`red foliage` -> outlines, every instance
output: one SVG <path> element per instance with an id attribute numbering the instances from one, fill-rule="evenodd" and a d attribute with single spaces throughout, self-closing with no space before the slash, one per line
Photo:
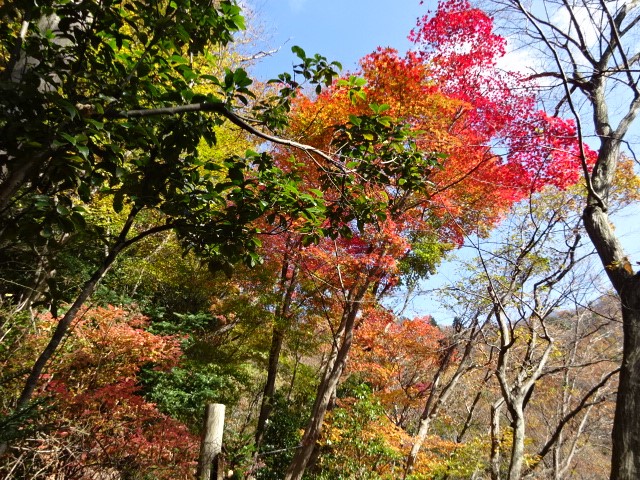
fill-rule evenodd
<path id="1" fill-rule="evenodd" d="M 562 188 L 576 183 L 580 178 L 579 160 L 582 154 L 577 138 L 575 121 L 548 116 L 545 112 L 539 111 L 532 114 L 528 118 L 518 120 L 513 123 L 514 133 L 510 139 L 509 161 L 515 165 L 520 165 L 522 169 L 521 177 L 526 183 L 531 185 L 532 191 L 538 191 L 547 184 Z M 587 165 L 591 167 L 595 164 L 597 153 L 584 144 L 583 149 Z"/>
<path id="2" fill-rule="evenodd" d="M 42 437 L 42 445 L 55 452 L 55 445 L 65 445 L 57 468 L 58 473 L 66 471 L 72 478 L 91 478 L 95 469 L 152 474 L 154 478 L 190 478 L 193 474 L 198 447 L 198 439 L 190 433 L 184 425 L 159 412 L 155 405 L 145 400 L 140 394 L 136 376 L 142 367 L 151 364 L 163 369 L 169 368 L 178 363 L 182 353 L 177 338 L 155 335 L 143 329 L 149 323 L 146 317 L 113 307 L 102 308 L 98 307 L 83 311 L 51 368 L 56 373 L 43 375 L 43 383 L 37 395 L 49 397 L 55 407 L 48 420 L 57 427 L 49 436 Z M 38 319 L 39 331 L 31 336 L 28 342 L 32 348 L 44 343 L 49 337 L 47 331 L 55 327 L 56 321 L 47 313 Z"/>
<path id="3" fill-rule="evenodd" d="M 67 467 L 81 470 L 85 463 L 124 471 L 153 473 L 154 478 L 191 478 L 195 470 L 198 439 L 182 424 L 159 412 L 154 404 L 148 402 L 139 395 L 139 388 L 132 379 L 128 379 L 74 395 L 70 390 L 58 390 L 60 420 L 62 427 L 57 433 L 72 431 L 73 440 L 80 442 L 82 452 L 69 462 Z"/>
<path id="4" fill-rule="evenodd" d="M 410 247 L 405 238 L 397 234 L 399 226 L 390 220 L 386 220 L 379 228 L 369 227 L 351 238 L 339 238 L 334 241 L 328 240 L 306 248 L 303 252 L 304 269 L 318 279 L 322 279 L 324 283 L 340 290 L 348 291 L 354 288 L 356 284 L 366 278 L 379 282 L 393 284 L 397 283 L 398 261 L 406 254 Z M 340 276 L 335 275 L 338 269 Z"/>
<path id="5" fill-rule="evenodd" d="M 492 136 L 503 122 L 494 123 L 494 117 L 503 116 L 505 120 L 514 119 L 520 109 L 525 110 L 532 106 L 533 95 L 513 90 L 519 79 L 516 74 L 502 71 L 496 68 L 497 61 L 506 53 L 506 40 L 494 33 L 492 19 L 479 9 L 471 7 L 469 2 L 465 0 L 440 1 L 434 16 L 424 15 L 408 38 L 417 46 L 417 53 L 413 57 L 429 66 L 431 77 L 440 90 L 449 97 L 459 99 L 472 105 L 477 115 L 473 124 L 474 128 L 482 130 L 484 136 Z"/>
<path id="6" fill-rule="evenodd" d="M 420 238 L 453 246 L 462 244 L 466 233 L 486 233 L 499 221 L 512 204 L 548 185 L 564 187 L 579 180 L 581 154 L 573 122 L 549 116 L 537 110 L 535 96 L 517 73 L 504 72 L 495 66 L 506 50 L 506 41 L 494 33 L 492 19 L 463 0 L 440 2 L 436 13 L 421 18 L 411 35 L 415 48 L 404 56 L 392 49 L 379 49 L 361 60 L 361 73 L 366 82 L 362 89 L 367 101 L 353 101 L 348 76 L 315 98 L 300 96 L 292 111 L 291 135 L 325 151 L 340 148 L 334 141 L 340 133 L 339 126 L 346 125 L 355 117 L 371 114 L 370 104 L 389 105 L 385 113 L 392 121 L 408 123 L 416 133 L 416 142 L 422 152 L 442 154 L 439 167 L 424 169 L 425 189 L 407 192 L 400 172 L 385 186 L 356 177 L 352 191 L 323 187 L 324 198 L 328 203 L 350 194 L 388 203 L 388 209 L 378 222 L 364 227 L 347 222 L 351 238 L 326 239 L 307 248 L 296 235 L 273 237 L 266 245 L 270 260 L 293 262 L 302 267 L 301 282 L 309 282 L 319 297 L 311 301 L 337 321 L 355 291 L 365 286 L 375 297 L 399 283 L 399 263 L 412 251 L 411 239 Z M 298 160 L 308 188 L 320 188 L 326 165 L 321 157 L 305 157 Z M 279 159 L 283 168 L 290 168 L 291 151 L 285 149 Z M 585 147 L 587 163 L 593 162 L 594 153 Z M 385 166 L 372 161 L 374 168 Z"/>
<path id="7" fill-rule="evenodd" d="M 319 156 L 307 155 L 295 159 L 309 188 L 322 188 L 325 201 L 330 204 L 348 197 L 359 206 L 367 202 L 386 205 L 386 210 L 366 226 L 345 219 L 350 238 L 325 239 L 307 248 L 290 233 L 271 242 L 270 259 L 297 263 L 298 280 L 309 296 L 302 307 L 312 315 L 324 316 L 330 326 L 333 352 L 348 350 L 353 323 L 358 325 L 350 369 L 366 376 L 384 403 L 396 405 L 397 423 L 401 425 L 412 404 L 428 391 L 433 368 L 447 344 L 427 319 L 399 322 L 389 313 L 374 307 L 384 293 L 399 282 L 400 262 L 406 259 L 415 241 L 462 245 L 465 233 L 487 233 L 516 202 L 550 184 L 563 188 L 580 179 L 581 153 L 573 122 L 547 116 L 536 109 L 536 98 L 518 74 L 501 71 L 496 65 L 507 49 L 505 40 L 494 33 L 491 18 L 464 0 L 441 1 L 435 14 L 421 19 L 411 36 L 416 48 L 402 57 L 394 49 L 379 49 L 361 61 L 364 101 L 350 89 L 357 83 L 348 75 L 315 98 L 300 96 L 293 107 L 290 129 L 291 136 L 330 153 L 349 170 L 354 159 L 344 155 L 351 150 L 348 138 L 356 138 L 364 117 L 372 114 L 371 104 L 388 105 L 386 123 L 408 124 L 423 155 L 441 154 L 438 167 L 425 162 L 418 173 L 420 188 L 405 188 L 404 169 L 389 170 L 387 185 L 368 181 L 367 174 L 351 176 L 348 188 L 341 188 L 342 172 L 336 172 L 333 184 L 321 181 L 332 166 Z M 396 161 L 393 156 L 382 156 L 389 139 L 371 135 L 379 144 L 362 146 L 364 166 L 386 172 L 385 165 Z M 279 159 L 282 168 L 290 168 L 291 150 L 281 149 Z M 436 262 L 427 249 L 421 260 Z M 593 154 L 587 148 L 586 163 L 591 162 Z M 346 124 L 354 136 L 344 136 Z M 434 256 L 445 249 L 434 249 Z"/>
<path id="8" fill-rule="evenodd" d="M 472 105 L 467 124 L 483 134 L 485 145 L 493 141 L 497 147 L 505 149 L 503 164 L 510 169 L 504 177 L 505 184 L 512 185 L 525 193 L 539 190 L 548 184 L 563 188 L 580 180 L 582 153 L 579 148 L 574 121 L 551 117 L 536 108 L 535 90 L 518 72 L 507 72 L 495 67 L 498 60 L 506 54 L 506 40 L 493 32 L 493 20 L 484 12 L 471 6 L 468 0 L 448 0 L 440 2 L 434 16 L 424 15 L 409 36 L 416 45 L 418 57 L 429 66 L 433 80 L 444 94 Z M 595 153 L 585 146 L 585 163 L 591 167 L 595 161 Z"/>
<path id="9" fill-rule="evenodd" d="M 347 123 L 351 115 L 368 114 L 368 103 L 389 104 L 388 114 L 395 119 L 407 122 L 419 133 L 418 144 L 423 151 L 443 153 L 442 168 L 426 173 L 433 184 L 432 190 L 413 202 L 413 210 L 394 215 L 393 222 L 405 229 L 408 216 L 421 220 L 420 230 L 435 228 L 435 233 L 444 241 L 461 244 L 464 231 L 486 230 L 496 223 L 511 204 L 548 185 L 563 188 L 578 181 L 581 174 L 581 153 L 573 121 L 550 117 L 537 109 L 534 91 L 517 72 L 504 72 L 495 65 L 506 52 L 506 40 L 494 33 L 492 19 L 479 9 L 472 8 L 467 0 L 441 1 L 434 15 L 427 15 L 420 20 L 410 36 L 416 48 L 402 57 L 393 49 L 380 49 L 361 60 L 367 101 L 353 104 L 344 85 L 338 84 L 315 99 L 303 98 L 299 100 L 294 113 L 292 131 L 309 143 L 330 151 L 335 126 Z M 310 185 L 317 185 L 318 171 L 311 165 L 306 174 Z M 592 165 L 596 155 L 585 146 L 585 163 Z"/>

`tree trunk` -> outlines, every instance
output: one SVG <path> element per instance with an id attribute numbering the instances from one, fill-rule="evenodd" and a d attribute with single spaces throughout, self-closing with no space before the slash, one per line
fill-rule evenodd
<path id="1" fill-rule="evenodd" d="M 284 340 L 286 327 L 290 320 L 290 315 L 291 305 L 296 284 L 298 268 L 295 265 L 289 274 L 290 264 L 286 256 L 282 268 L 279 288 L 281 292 L 281 300 L 276 312 L 276 316 L 272 334 L 272 340 L 269 354 L 267 378 L 265 384 L 255 436 L 256 459 L 265 434 L 266 427 L 266 423 L 273 408 L 273 404 L 275 392 L 275 386 L 279 368 L 280 355 Z"/>
<path id="2" fill-rule="evenodd" d="M 473 349 L 473 341 L 480 330 L 476 324 L 471 329 L 470 337 L 467 340 L 462 357 L 459 361 L 458 365 L 454 374 L 445 385 L 439 393 L 438 388 L 456 350 L 458 343 L 453 337 L 446 349 L 445 353 L 442 357 L 437 371 L 434 376 L 431 386 L 429 396 L 420 419 L 420 424 L 418 432 L 414 438 L 414 442 L 410 451 L 407 457 L 403 477 L 404 480 L 411 473 L 420 450 L 428 433 L 432 421 L 437 415 L 440 409 L 448 400 L 458 382 L 469 369 L 467 365 Z"/>
<path id="3" fill-rule="evenodd" d="M 576 121 L 578 138 L 581 142 L 590 132 L 585 132 L 580 114 L 583 107 L 590 108 L 594 130 L 600 142 L 597 160 L 591 173 L 583 151 L 582 163 L 588 195 L 583 217 L 586 230 L 595 247 L 603 267 L 620 299 L 623 322 L 623 354 L 612 437 L 612 461 L 610 478 L 614 480 L 637 480 L 640 476 L 640 278 L 627 258 L 608 218 L 609 194 L 614 183 L 621 147 L 626 144 L 634 157 L 633 144 L 628 144 L 626 138 L 640 111 L 640 80 L 637 73 L 638 50 L 637 30 L 640 20 L 638 2 L 584 2 L 578 7 L 571 2 L 557 2 L 565 7 L 558 11 L 551 10 L 541 17 L 521 0 L 512 0 L 512 4 L 534 28 L 527 36 L 539 47 L 545 48 L 556 67 L 541 74 L 549 78 L 559 78 L 564 92 L 558 109 L 565 101 Z M 583 55 L 582 61 L 575 61 L 575 51 Z M 578 103 L 573 98 L 574 93 L 583 93 Z M 581 15 L 575 15 L 575 8 L 582 8 Z M 505 3 L 499 2 L 501 10 Z"/>
<path id="4" fill-rule="evenodd" d="M 28 182 L 28 178 L 32 175 L 36 166 L 47 156 L 44 153 L 39 155 L 35 155 L 31 158 L 27 159 L 22 159 L 14 162 L 13 169 L 4 173 L 5 178 L 0 185 L 0 214 L 4 212 L 10 206 L 14 196 L 24 184 Z"/>
<path id="5" fill-rule="evenodd" d="M 255 446 L 257 455 L 263 440 L 266 428 L 266 423 L 273 408 L 273 403 L 275 392 L 275 387 L 279 366 L 279 360 L 284 338 L 284 329 L 276 324 L 273 329 L 271 346 L 269 354 L 267 378 L 264 387 L 260 411 L 255 434 Z"/>
<path id="6" fill-rule="evenodd" d="M 221 456 L 223 437 L 226 405 L 220 404 L 208 404 L 205 408 L 204 422 L 201 443 L 197 474 L 196 476 L 197 480 L 221 480 L 223 476 Z"/>
<path id="7" fill-rule="evenodd" d="M 322 426 L 327 410 L 336 391 L 341 376 L 347 361 L 352 342 L 356 318 L 360 310 L 362 300 L 368 288 L 369 282 L 364 283 L 348 302 L 348 308 L 343 314 L 343 319 L 330 357 L 322 380 L 318 388 L 317 394 L 310 419 L 308 423 L 301 441 L 301 445 L 295 455 L 284 476 L 284 480 L 300 480 L 303 475 L 311 457 L 316 443 L 320 436 Z"/>
<path id="8" fill-rule="evenodd" d="M 490 464 L 490 468 L 491 480 L 501 480 L 500 471 L 501 443 L 500 438 L 501 434 L 500 429 L 500 421 L 501 411 L 504 404 L 504 400 L 499 398 L 491 407 L 491 441 Z"/>
<path id="9" fill-rule="evenodd" d="M 640 478 L 640 277 L 636 275 L 629 279 L 620 293 L 622 309 L 624 340 L 623 356 L 619 379 L 619 383 L 612 436 L 613 444 L 611 474 L 611 480 L 628 480 Z"/>
<path id="10" fill-rule="evenodd" d="M 626 256 L 609 220 L 607 213 L 597 199 L 590 196 L 583 216 L 585 227 L 609 278 L 621 301 L 624 340 L 623 345 L 623 356 L 619 379 L 616 407 L 612 437 L 612 451 L 611 480 L 637 480 L 640 476 L 640 275 L 633 272 L 633 268 Z M 608 193 L 607 174 L 600 170 L 594 170 L 594 188 L 602 199 Z M 603 146 L 599 159 L 618 153 L 616 149 L 610 149 L 607 153 Z M 609 165 L 603 159 L 602 164 Z"/>
<path id="11" fill-rule="evenodd" d="M 114 245 L 90 279 L 85 282 L 77 298 L 59 322 L 48 344 L 37 359 L 26 381 L 22 392 L 16 404 L 16 409 L 19 410 L 27 406 L 32 397 L 44 368 L 55 352 L 67 333 L 71 324 L 86 301 L 92 295 L 100 281 L 112 266 L 120 252 L 132 243 L 145 237 L 155 231 L 154 229 L 149 230 L 130 240 L 126 240 L 139 209 L 132 209 Z"/>
<path id="12" fill-rule="evenodd" d="M 419 429 L 414 439 L 412 447 L 407 457 L 403 479 L 405 479 L 412 471 L 419 452 L 429 431 L 432 419 L 436 416 L 437 410 L 434 406 L 434 403 L 439 402 L 436 400 L 437 390 L 446 365 L 443 361 L 438 370 L 432 383 L 430 394 L 420 419 Z M 449 356 L 447 351 L 447 357 Z"/>
<path id="13" fill-rule="evenodd" d="M 471 426 L 474 415 L 477 408 L 482 398 L 483 392 L 483 387 L 487 384 L 491 377 L 491 371 L 488 369 L 483 380 L 483 381 L 476 394 L 468 410 L 467 416 L 463 425 L 460 431 L 456 436 L 455 443 L 462 443 L 464 439 L 466 434 Z"/>
<path id="14" fill-rule="evenodd" d="M 512 427 L 513 433 L 511 454 L 509 470 L 508 476 L 508 480 L 520 480 L 522 476 L 522 470 L 524 459 L 525 426 L 524 415 L 524 411 L 520 408 L 509 409 L 512 416 Z M 524 401 L 519 401 L 517 405 L 521 405 Z"/>
<path id="15" fill-rule="evenodd" d="M 86 301 L 94 292 L 98 284 L 114 262 L 116 257 L 123 247 L 119 244 L 105 259 L 101 265 L 92 276 L 84 285 L 79 295 L 70 308 L 58 323 L 54 332 L 48 344 L 35 362 L 27 379 L 25 385 L 16 405 L 17 410 L 25 408 L 31 399 L 44 369 L 44 368 L 59 346 L 68 331 L 71 324 Z"/>

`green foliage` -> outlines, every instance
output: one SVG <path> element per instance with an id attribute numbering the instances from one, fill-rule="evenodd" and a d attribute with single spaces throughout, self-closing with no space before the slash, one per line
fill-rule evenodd
<path id="1" fill-rule="evenodd" d="M 232 408 L 237 402 L 241 393 L 248 385 L 251 379 L 247 371 L 240 365 L 229 365 L 201 364 L 193 362 L 186 362 L 168 372 L 164 372 L 148 369 L 142 373 L 141 380 L 146 386 L 145 397 L 157 404 L 161 411 L 186 424 L 192 431 L 199 431 L 202 423 L 203 406 L 209 403 L 222 403 Z"/>
<path id="2" fill-rule="evenodd" d="M 421 133 L 410 126 L 383 113 L 390 109 L 388 105 L 369 104 L 370 113 L 363 115 L 350 115 L 348 123 L 335 127 L 336 132 L 332 141 L 333 147 L 338 149 L 348 160 L 345 166 L 348 173 L 340 176 L 339 188 L 349 188 L 351 199 L 348 208 L 339 210 L 339 223 L 355 220 L 360 231 L 368 224 L 378 224 L 388 218 L 392 218 L 405 211 L 409 195 L 424 193 L 428 185 L 430 172 L 440 164 L 441 156 L 435 154 L 422 152 L 417 143 L 417 139 Z M 334 179 L 325 174 L 321 179 L 327 186 L 336 184 Z M 383 193 L 384 188 L 392 191 L 393 195 Z"/>
<path id="3" fill-rule="evenodd" d="M 340 87 L 346 87 L 349 98 L 352 104 L 356 104 L 360 101 L 366 100 L 366 93 L 363 88 L 366 84 L 366 80 L 364 78 L 352 75 L 347 79 L 342 79 L 338 80 L 337 85 Z"/>
<path id="4" fill-rule="evenodd" d="M 201 312 L 195 313 L 187 313 L 183 314 L 174 312 L 172 313 L 173 321 L 169 320 L 160 320 L 153 323 L 150 329 L 152 332 L 167 335 L 173 335 L 183 333 L 191 333 L 204 332 L 212 330 L 219 325 L 219 320 L 215 319 L 210 313 Z"/>
<path id="5" fill-rule="evenodd" d="M 488 470 L 488 464 L 487 453 L 489 449 L 488 439 L 479 437 L 481 438 L 475 438 L 468 442 L 457 444 L 444 444 L 441 449 L 437 445 L 433 445 L 428 448 L 428 455 L 434 456 L 434 461 L 428 463 L 428 467 L 414 472 L 406 478 L 409 480 L 465 480 L 472 478 L 480 472 L 484 472 Z"/>
<path id="6" fill-rule="evenodd" d="M 409 287 L 417 285 L 419 281 L 435 273 L 436 268 L 445 257 L 446 253 L 452 249 L 454 245 L 444 243 L 437 238 L 433 234 L 417 232 L 411 235 L 410 241 L 411 249 L 407 255 L 401 259 L 399 267 L 402 275 L 403 282 Z"/>
<path id="7" fill-rule="evenodd" d="M 3 24 L 0 65 L 0 132 L 0 159 L 6 168 L 0 188 L 0 265 L 8 272 L 9 259 L 36 249 L 42 265 L 24 269 L 24 276 L 7 276 L 6 285 L 36 286 L 48 305 L 72 299 L 73 289 L 63 296 L 59 276 L 49 274 L 46 282 L 38 277 L 38 267 L 55 272 L 58 256 L 70 247 L 70 237 L 78 237 L 108 252 L 124 240 L 117 238 L 128 217 L 134 222 L 129 239 L 173 228 L 184 248 L 208 259 L 210 268 L 230 273 L 233 264 L 242 261 L 255 266 L 259 261 L 256 219 L 270 214 L 286 227 L 289 218 L 322 222 L 322 199 L 301 191 L 297 175 L 276 168 L 267 154 L 228 148 L 230 125 L 225 119 L 239 108 L 248 108 L 265 127 L 277 130 L 286 124 L 285 114 L 300 85 L 292 79 L 277 80 L 282 88 L 270 98 L 254 102 L 250 79 L 243 69 L 219 71 L 219 58 L 209 52 L 222 52 L 245 23 L 235 1 L 141 2 L 102 2 L 87 0 L 80 2 L 3 3 L 0 7 Z M 318 89 L 331 82 L 339 65 L 316 55 L 308 59 L 301 48 L 294 49 L 301 62 L 295 71 Z M 210 111 L 202 105 L 219 106 L 215 112 L 172 113 L 171 109 L 189 104 Z M 96 258 L 86 264 L 89 272 L 94 271 Z M 26 35 L 20 33 L 26 18 Z M 248 147 L 245 135 L 239 144 Z M 155 108 L 153 116 L 143 113 Z"/>
<path id="8" fill-rule="evenodd" d="M 259 464 L 255 479 L 262 480 L 278 480 L 282 478 L 282 472 L 285 471 L 293 456 L 301 438 L 301 433 L 306 422 L 307 408 L 306 402 L 294 402 L 277 392 L 273 400 L 273 408 L 269 422 L 267 426 L 263 443 L 259 456 Z M 312 400 L 307 397 L 307 401 Z"/>
<path id="9" fill-rule="evenodd" d="M 211 304 L 212 298 L 219 298 L 228 294 L 228 289 L 220 277 L 211 272 L 192 254 L 183 255 L 181 246 L 172 232 L 146 239 L 121 254 L 120 259 L 103 280 L 94 297 L 95 301 L 116 304 L 133 302 L 154 320 L 151 328 L 155 331 L 170 334 L 189 330 L 178 326 L 182 323 L 179 315 L 205 315 Z M 164 327 L 160 327 L 160 322 L 167 322 Z M 170 327 L 174 322 L 176 327 Z"/>
<path id="10" fill-rule="evenodd" d="M 52 425 L 45 420 L 52 407 L 49 398 L 40 398 L 30 404 L 27 408 L 16 411 L 8 411 L 4 405 L 0 412 L 0 442 L 11 442 L 22 441 L 39 433 L 52 429 Z M 0 388 L 4 385 L 0 384 Z"/>

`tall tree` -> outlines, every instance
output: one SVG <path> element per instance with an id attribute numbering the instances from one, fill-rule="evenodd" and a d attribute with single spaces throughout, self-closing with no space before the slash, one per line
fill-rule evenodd
<path id="1" fill-rule="evenodd" d="M 342 215 L 344 239 L 320 243 L 314 250 L 322 255 L 321 268 L 313 274 L 331 290 L 331 305 L 340 299 L 340 319 L 334 327 L 334 341 L 308 427 L 285 478 L 301 479 L 318 437 L 324 416 L 347 361 L 354 330 L 361 321 L 362 302 L 377 301 L 397 284 L 402 262 L 414 263 L 409 267 L 426 275 L 438 260 L 437 248 L 420 263 L 420 248 L 430 244 L 460 245 L 466 230 L 485 232 L 498 221 L 511 204 L 548 184 L 564 186 L 577 180 L 579 172 L 575 153 L 579 148 L 573 124 L 536 111 L 534 96 L 518 88 L 517 76 L 500 73 L 495 63 L 504 52 L 504 39 L 493 34 L 491 20 L 478 9 L 451 24 L 458 3 L 443 3 L 431 20 L 426 18 L 413 35 L 417 48 L 403 57 L 391 49 L 380 49 L 362 60 L 362 80 L 354 76 L 342 78 L 333 88 L 313 99 L 303 97 L 296 103 L 290 132 L 320 149 L 342 155 L 346 177 L 353 176 L 352 188 L 360 189 L 369 200 L 364 204 L 354 201 Z M 322 184 L 325 201 L 331 202 L 344 188 L 338 176 L 326 183 L 326 170 L 336 167 L 315 156 L 303 176 L 308 186 Z M 431 160 L 418 152 L 442 153 Z M 499 157 L 491 147 L 503 147 L 506 153 Z M 402 132 L 404 140 L 393 130 L 405 122 Z M 381 125 L 388 126 L 385 134 L 377 133 Z M 370 118 L 369 108 L 377 115 Z"/>
<path id="2" fill-rule="evenodd" d="M 560 196 L 548 204 L 538 205 L 534 202 L 524 206 L 512 234 L 505 239 L 505 245 L 489 256 L 480 252 L 480 262 L 485 272 L 489 303 L 499 339 L 496 343 L 497 359 L 495 373 L 502 395 L 503 404 L 507 408 L 512 430 L 512 439 L 507 478 L 513 480 L 521 479 L 525 456 L 526 410 L 534 392 L 535 385 L 548 371 L 552 353 L 556 343 L 550 324 L 553 312 L 570 297 L 577 294 L 578 284 L 572 272 L 580 260 L 580 236 L 578 227 L 560 213 L 563 206 L 568 203 L 566 197 Z"/>
<path id="3" fill-rule="evenodd" d="M 549 470 L 559 472 L 571 467 L 576 449 L 566 445 L 573 441 L 578 442 L 592 409 L 609 399 L 607 395 L 618 371 L 619 351 L 616 347 L 615 320 L 594 314 L 583 306 L 594 293 L 594 281 L 588 261 L 592 254 L 581 239 L 581 219 L 575 208 L 582 199 L 580 185 L 565 191 L 550 188 L 517 205 L 507 219 L 488 241 L 473 241 L 478 256 L 467 263 L 471 274 L 451 289 L 463 309 L 467 309 L 471 297 L 474 306 L 490 320 L 483 325 L 482 337 L 487 345 L 476 345 L 476 359 L 489 358 L 485 365 L 488 370 L 481 388 L 491 387 L 492 408 L 486 424 L 491 420 L 491 457 L 488 463 L 492 479 L 507 478 L 511 480 L 523 478 L 537 468 L 555 463 Z M 506 436 L 499 424 L 505 416 L 510 427 Z M 549 406 L 558 401 L 558 411 L 550 411 Z M 540 434 L 540 425 L 545 425 L 544 434 Z"/>
<path id="4" fill-rule="evenodd" d="M 640 54 L 637 38 L 640 21 L 640 7 L 637 1 L 625 2 L 546 1 L 543 6 L 537 3 L 529 4 L 516 0 L 492 2 L 512 25 L 518 24 L 514 37 L 547 56 L 532 76 L 541 81 L 544 89 L 556 95 L 550 98 L 557 102 L 556 111 L 567 111 L 575 118 L 580 138 L 593 138 L 598 148 L 597 162 L 591 169 L 584 153 L 580 152 L 589 196 L 583 213 L 586 230 L 597 251 L 604 269 L 620 299 L 624 328 L 624 349 L 613 434 L 611 479 L 634 479 L 640 474 L 640 278 L 623 248 L 610 218 L 610 192 L 622 152 L 627 147 L 633 156 L 633 145 L 628 143 L 631 130 L 640 110 Z"/>

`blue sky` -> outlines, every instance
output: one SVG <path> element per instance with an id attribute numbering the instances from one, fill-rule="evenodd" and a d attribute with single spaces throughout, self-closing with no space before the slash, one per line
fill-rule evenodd
<path id="1" fill-rule="evenodd" d="M 419 0 L 396 0 L 392 2 L 385 0 L 247 0 L 265 29 L 265 48 L 280 48 L 279 52 L 261 62 L 253 71 L 259 79 L 269 79 L 284 71 L 290 71 L 295 58 L 291 51 L 293 44 L 302 47 L 308 55 L 319 53 L 331 60 L 340 61 L 346 71 L 355 70 L 359 59 L 379 46 L 390 46 L 405 52 L 409 47 L 407 36 L 419 16 L 426 14 L 430 1 L 421 6 Z"/>

